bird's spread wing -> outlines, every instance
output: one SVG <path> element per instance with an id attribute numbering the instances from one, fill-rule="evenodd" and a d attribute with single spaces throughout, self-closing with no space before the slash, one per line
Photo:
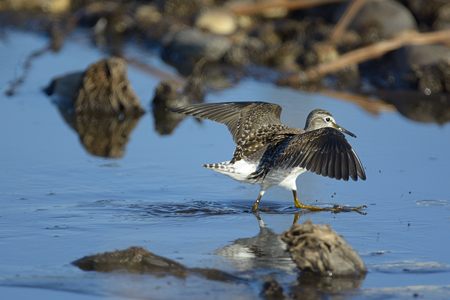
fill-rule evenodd
<path id="1" fill-rule="evenodd" d="M 359 178 L 365 181 L 366 175 L 360 159 L 345 138 L 341 132 L 333 128 L 322 128 L 292 136 L 280 143 L 268 148 L 262 159 L 257 171 L 251 176 L 255 178 L 267 175 L 268 171 L 274 167 L 289 169 L 287 168 L 301 167 L 317 174 L 333 178 L 347 180 L 351 178 L 356 181 Z M 270 160 L 269 156 L 273 157 Z"/>
<path id="2" fill-rule="evenodd" d="M 226 102 L 224 103 L 219 103 L 197 104 L 173 108 L 170 110 L 180 113 L 194 116 L 200 118 L 209 119 L 226 125 L 231 133 L 235 142 L 236 142 L 249 131 L 250 127 L 256 129 L 262 125 L 276 124 L 281 125 L 280 117 L 282 108 L 276 104 L 261 102 Z"/>
<path id="3" fill-rule="evenodd" d="M 231 133 L 237 146 L 233 159 L 235 161 L 252 154 L 264 147 L 271 138 L 273 134 L 282 130 L 289 129 L 281 123 L 280 117 L 282 109 L 279 105 L 270 103 L 260 102 L 227 102 L 222 103 L 198 104 L 174 108 L 170 109 L 175 112 L 194 116 L 200 118 L 209 119 L 226 125 Z"/>

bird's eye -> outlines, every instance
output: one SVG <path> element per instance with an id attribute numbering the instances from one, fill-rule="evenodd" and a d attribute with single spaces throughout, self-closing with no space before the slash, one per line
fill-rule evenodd
<path id="1" fill-rule="evenodd" d="M 326 117 L 325 120 L 326 122 L 330 122 L 331 118 L 330 120 L 330 117 Z"/>

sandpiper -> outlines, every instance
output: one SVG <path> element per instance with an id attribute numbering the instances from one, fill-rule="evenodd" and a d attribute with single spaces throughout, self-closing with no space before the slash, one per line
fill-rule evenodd
<path id="1" fill-rule="evenodd" d="M 260 191 L 252 207 L 253 212 L 257 211 L 262 197 L 268 188 L 277 185 L 293 191 L 294 203 L 297 208 L 315 211 L 329 210 L 337 212 L 350 209 L 335 205 L 329 208 L 307 205 L 298 200 L 296 180 L 299 175 L 307 171 L 340 180 L 359 179 L 366 180 L 366 174 L 359 158 L 346 139 L 343 133 L 356 137 L 353 133 L 338 125 L 331 113 L 322 109 L 315 109 L 309 113 L 304 129 L 292 128 L 281 123 L 280 117 L 282 108 L 276 104 L 261 102 L 227 102 L 223 103 L 197 104 L 173 108 L 175 112 L 215 121 L 226 125 L 231 133 L 236 146 L 233 156 L 231 160 L 218 163 L 204 164 L 204 167 L 229 176 L 238 181 L 260 185 Z M 349 210 L 360 210 L 358 206 Z"/>

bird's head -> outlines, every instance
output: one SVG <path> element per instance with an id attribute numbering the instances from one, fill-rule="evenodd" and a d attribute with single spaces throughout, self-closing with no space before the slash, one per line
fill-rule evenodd
<path id="1" fill-rule="evenodd" d="M 337 124 L 333 116 L 328 111 L 321 109 L 316 109 L 312 111 L 308 115 L 305 126 L 305 131 L 309 131 L 327 127 L 330 127 L 338 130 L 353 137 L 356 137 L 356 135 Z"/>

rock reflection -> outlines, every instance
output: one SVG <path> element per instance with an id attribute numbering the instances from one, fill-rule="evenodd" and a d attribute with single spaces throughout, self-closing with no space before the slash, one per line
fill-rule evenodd
<path id="1" fill-rule="evenodd" d="M 127 78 L 125 61 L 119 58 L 108 58 L 91 65 L 83 72 L 76 72 L 55 78 L 44 91 L 47 95 L 52 96 L 53 103 L 57 106 L 65 121 L 78 133 L 81 143 L 90 154 L 109 158 L 118 158 L 123 156 L 130 135 L 144 111 Z"/>
<path id="2" fill-rule="evenodd" d="M 358 290 L 364 281 L 365 275 L 353 277 L 342 277 L 320 276 L 309 273 L 301 273 L 297 280 L 297 284 L 290 289 L 291 298 L 304 300 L 313 299 L 323 299 L 324 297 L 327 299 L 344 299 L 348 298 L 349 294 Z"/>
<path id="3" fill-rule="evenodd" d="M 161 135 L 170 135 L 178 125 L 185 117 L 184 115 L 172 112 L 168 108 L 179 106 L 203 102 L 204 98 L 204 92 L 201 79 L 198 77 L 190 77 L 184 86 L 180 87 L 179 84 L 173 81 L 164 81 L 159 84 L 155 90 L 155 93 L 152 102 L 152 107 L 154 119 L 154 125 L 155 131 Z"/>
<path id="4" fill-rule="evenodd" d="M 125 152 L 125 147 L 129 140 L 129 137 L 132 131 L 136 126 L 139 120 L 139 117 L 130 117 L 126 118 L 112 117 L 106 117 L 101 115 L 91 114 L 68 114 L 63 110 L 59 110 L 69 125 L 78 133 L 80 141 L 84 148 L 91 154 L 97 156 L 109 158 L 119 158 L 123 156 Z"/>
<path id="5" fill-rule="evenodd" d="M 393 104 L 402 115 L 409 119 L 419 122 L 443 124 L 450 121 L 450 94 L 436 94 L 426 95 L 419 92 L 403 91 L 378 91 L 377 95 L 387 102 Z"/>

